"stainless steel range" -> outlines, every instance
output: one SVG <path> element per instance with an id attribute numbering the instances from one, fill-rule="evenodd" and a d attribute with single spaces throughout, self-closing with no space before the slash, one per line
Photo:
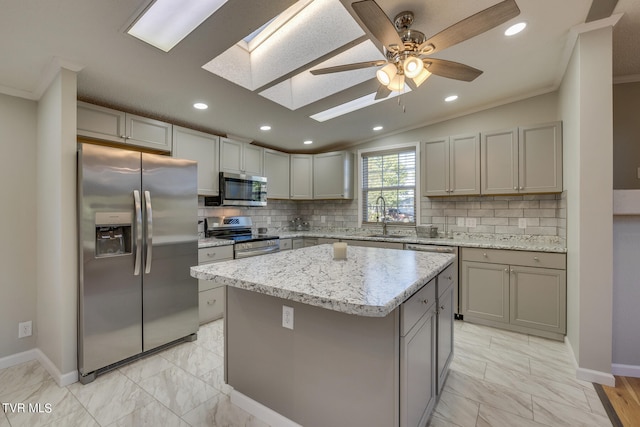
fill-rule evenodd
<path id="1" fill-rule="evenodd" d="M 209 238 L 227 239 L 234 241 L 234 258 L 238 259 L 267 254 L 279 251 L 279 237 L 262 234 L 254 234 L 252 231 L 252 221 L 250 217 L 232 216 L 234 217 L 209 217 L 205 218 L 205 236 Z"/>

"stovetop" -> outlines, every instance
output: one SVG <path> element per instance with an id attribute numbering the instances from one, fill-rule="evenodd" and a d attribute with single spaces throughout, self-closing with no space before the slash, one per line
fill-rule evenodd
<path id="1" fill-rule="evenodd" d="M 239 235 L 214 236 L 209 237 L 215 237 L 220 239 L 231 240 L 237 243 L 244 242 L 248 242 L 268 240 L 272 240 L 279 239 L 279 236 L 261 235 L 244 235 L 239 234 Z"/>

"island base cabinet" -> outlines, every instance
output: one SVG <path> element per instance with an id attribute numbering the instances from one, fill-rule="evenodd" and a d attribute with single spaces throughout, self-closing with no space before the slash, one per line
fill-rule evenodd
<path id="1" fill-rule="evenodd" d="M 346 314 L 240 289 L 227 287 L 225 327 L 225 381 L 238 392 L 305 427 L 347 426 L 352 427 L 399 427 L 399 315 L 397 310 L 385 317 L 366 317 Z M 294 311 L 294 330 L 282 327 L 283 306 L 293 307 Z"/>
<path id="2" fill-rule="evenodd" d="M 435 304 L 432 304 L 428 311 L 410 331 L 407 335 L 401 338 L 401 381 L 400 404 L 400 426 L 405 427 L 425 427 L 436 401 L 436 383 L 435 379 L 436 365 L 435 348 L 436 326 Z"/>

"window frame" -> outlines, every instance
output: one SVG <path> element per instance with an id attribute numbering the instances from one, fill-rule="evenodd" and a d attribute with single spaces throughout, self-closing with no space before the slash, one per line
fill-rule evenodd
<path id="1" fill-rule="evenodd" d="M 358 216 L 358 227 L 369 227 L 376 224 L 363 221 L 364 217 L 362 197 L 363 195 L 363 179 L 362 175 L 363 169 L 363 154 L 375 152 L 387 152 L 402 151 L 408 149 L 414 149 L 416 154 L 415 181 L 415 193 L 414 197 L 415 209 L 415 224 L 408 225 L 393 222 L 387 223 L 387 227 L 408 227 L 412 228 L 421 224 L 420 211 L 421 189 L 420 191 L 421 178 L 420 169 L 421 163 L 420 146 L 420 142 L 409 142 L 400 144 L 377 146 L 373 146 L 357 150 L 357 194 Z"/>

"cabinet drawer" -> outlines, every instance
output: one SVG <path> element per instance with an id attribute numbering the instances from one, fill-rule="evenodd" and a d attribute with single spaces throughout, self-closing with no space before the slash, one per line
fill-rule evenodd
<path id="1" fill-rule="evenodd" d="M 506 250 L 469 248 L 462 248 L 462 261 L 470 261 L 492 263 L 539 267 L 558 269 L 566 270 L 566 254 L 558 253 Z"/>
<path id="2" fill-rule="evenodd" d="M 224 298 L 225 286 L 204 291 L 199 293 L 199 320 L 201 324 L 223 317 L 224 311 Z"/>
<path id="3" fill-rule="evenodd" d="M 198 264 L 203 264 L 220 261 L 226 260 L 233 259 L 233 245 L 228 245 L 224 246 L 221 246 L 205 248 L 198 249 Z"/>
<path id="4" fill-rule="evenodd" d="M 288 250 L 292 249 L 292 239 L 280 239 L 279 242 L 279 248 L 281 251 L 284 250 Z"/>
<path id="5" fill-rule="evenodd" d="M 453 285 L 456 281 L 457 274 L 454 270 L 458 263 L 455 262 L 450 265 L 438 275 L 437 279 L 438 291 L 439 298 L 443 293 L 445 291 L 449 288 L 449 286 Z"/>
<path id="6" fill-rule="evenodd" d="M 433 279 L 424 286 L 406 301 L 401 306 L 401 335 L 405 336 L 435 302 L 436 292 L 436 283 L 435 279 Z"/>

